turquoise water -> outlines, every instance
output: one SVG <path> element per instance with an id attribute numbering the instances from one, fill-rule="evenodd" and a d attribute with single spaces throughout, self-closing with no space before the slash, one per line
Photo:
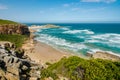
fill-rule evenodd
<path id="1" fill-rule="evenodd" d="M 93 52 L 98 51 L 100 50 L 113 52 L 117 54 L 120 54 L 120 24 L 111 24 L 113 23 L 107 24 L 108 23 L 100 24 L 96 24 L 98 23 L 92 24 L 85 23 L 81 24 L 54 24 L 56 25 L 63 26 L 60 28 L 56 28 L 37 30 L 37 32 L 35 34 L 39 36 L 35 38 L 37 40 L 50 45 L 54 47 L 66 50 L 71 51 L 78 54 L 86 54 L 87 51 L 91 51 Z M 37 25 L 44 25 L 42 24 L 34 24 Z M 32 24 L 27 24 L 30 25 Z"/>

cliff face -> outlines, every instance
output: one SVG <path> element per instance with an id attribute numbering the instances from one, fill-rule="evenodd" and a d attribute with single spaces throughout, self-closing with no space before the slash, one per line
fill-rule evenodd
<path id="1" fill-rule="evenodd" d="M 24 25 L 18 24 L 0 24 L 0 34 L 17 34 L 26 35 L 30 35 L 30 33 L 28 27 Z"/>

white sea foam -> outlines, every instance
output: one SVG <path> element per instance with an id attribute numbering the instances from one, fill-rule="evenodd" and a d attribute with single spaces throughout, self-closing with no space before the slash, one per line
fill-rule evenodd
<path id="1" fill-rule="evenodd" d="M 96 53 L 98 51 L 103 51 L 100 49 L 91 49 L 90 52 Z"/>
<path id="2" fill-rule="evenodd" d="M 77 42 L 75 43 L 69 42 L 64 39 L 53 36 L 51 36 L 47 34 L 42 34 L 41 30 L 36 31 L 39 32 L 41 32 L 41 34 L 38 33 L 37 35 L 41 35 L 35 39 L 37 40 L 50 45 L 56 47 L 57 45 L 59 49 L 59 47 L 73 51 L 88 50 L 93 51 L 91 52 L 102 51 L 99 49 L 95 49 L 91 46 L 88 46 L 83 43 L 92 43 L 90 44 L 94 43 L 98 43 L 103 44 L 103 46 L 111 47 L 120 48 L 120 34 L 111 33 L 101 34 L 96 34 L 92 31 L 86 29 L 82 30 L 71 30 L 68 28 L 64 27 L 62 28 L 58 28 L 61 29 L 65 32 L 62 33 L 67 34 L 75 34 L 76 37 L 81 38 L 85 40 L 85 42 L 81 43 L 77 43 Z M 76 34 L 80 34 L 81 35 L 76 35 Z"/>
<path id="3" fill-rule="evenodd" d="M 99 51 L 102 52 L 106 52 L 113 55 L 118 56 L 120 57 L 120 55 L 118 53 L 114 53 L 111 51 L 104 51 L 100 49 L 92 49 L 89 51 L 87 51 L 94 54 L 95 53 Z"/>
<path id="4" fill-rule="evenodd" d="M 82 30 L 71 30 L 65 31 L 62 33 L 71 34 L 75 34 L 79 33 L 88 34 L 94 34 L 94 32 L 86 29 Z"/>
<path id="5" fill-rule="evenodd" d="M 86 42 L 93 43 L 99 43 L 106 44 L 112 47 L 119 47 L 120 49 L 120 34 L 116 34 L 109 33 L 105 34 L 99 34 L 90 36 L 90 38 L 85 40 Z"/>
<path id="6" fill-rule="evenodd" d="M 36 32 L 41 32 L 42 30 L 41 29 L 37 29 Z"/>
<path id="7" fill-rule="evenodd" d="M 91 36 L 91 38 L 96 39 L 97 39 L 110 42 L 115 43 L 120 43 L 120 34 L 115 34 L 109 33 L 111 34 L 103 34 Z"/>
<path id="8" fill-rule="evenodd" d="M 70 29 L 66 27 L 62 27 L 61 29 L 66 30 L 70 30 Z"/>
<path id="9" fill-rule="evenodd" d="M 120 55 L 118 53 L 114 53 L 111 51 L 105 51 L 108 53 L 113 55 L 118 56 L 120 57 Z"/>
<path id="10" fill-rule="evenodd" d="M 83 49 L 87 48 L 84 44 L 76 43 L 71 43 L 67 41 L 64 39 L 58 38 L 45 34 L 40 34 L 40 37 L 38 37 L 35 39 L 44 43 L 46 43 L 53 46 L 54 45 L 62 47 L 70 50 L 77 51 L 81 49 Z"/>
<path id="11" fill-rule="evenodd" d="M 99 42 L 99 40 L 91 39 L 93 40 L 85 40 L 85 42 L 94 43 Z"/>

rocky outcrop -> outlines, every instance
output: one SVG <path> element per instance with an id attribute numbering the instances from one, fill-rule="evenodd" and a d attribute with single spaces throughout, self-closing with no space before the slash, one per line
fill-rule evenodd
<path id="1" fill-rule="evenodd" d="M 62 26 L 60 26 L 49 24 L 45 25 L 33 25 L 28 28 L 32 31 L 30 32 L 36 32 L 36 29 L 40 29 L 51 28 L 60 28 Z"/>
<path id="2" fill-rule="evenodd" d="M 120 55 L 118 54 L 113 53 L 105 51 L 97 51 L 95 52 L 87 52 L 86 56 L 87 55 L 89 57 L 95 58 L 96 59 L 97 58 L 110 60 L 115 61 L 120 61 Z"/>
<path id="3" fill-rule="evenodd" d="M 19 34 L 26 35 L 30 35 L 30 33 L 28 27 L 26 25 L 18 24 L 0 24 L 0 34 Z"/>
<path id="4" fill-rule="evenodd" d="M 36 63 L 33 61 L 32 62 L 30 58 L 22 54 L 23 53 L 24 53 L 23 50 L 19 50 L 19 54 L 20 53 L 23 55 L 19 56 L 21 57 L 17 56 L 16 50 L 17 51 L 16 49 L 12 47 L 14 45 L 11 43 L 7 42 L 4 42 L 0 43 L 0 80 L 30 80 L 34 78 L 35 80 L 39 80 L 40 76 L 40 69 L 42 69 L 42 66 L 41 65 Z"/>

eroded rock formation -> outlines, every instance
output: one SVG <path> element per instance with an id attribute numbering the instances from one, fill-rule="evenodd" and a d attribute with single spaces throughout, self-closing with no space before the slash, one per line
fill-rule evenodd
<path id="1" fill-rule="evenodd" d="M 30 35 L 30 33 L 28 27 L 26 25 L 18 24 L 3 24 L 1 25 L 0 23 L 0 34 L 19 34 L 26 35 Z"/>
<path id="2" fill-rule="evenodd" d="M 29 80 L 33 78 L 36 80 L 39 80 L 40 76 L 40 70 L 42 67 L 41 65 L 36 63 L 33 61 L 31 61 L 29 57 L 23 55 L 22 53 L 25 53 L 21 50 L 18 51 L 21 52 L 22 55 L 20 56 L 21 57 L 17 56 L 16 49 L 11 47 L 13 46 L 13 44 L 8 42 L 1 42 L 0 45 L 0 80 Z"/>

